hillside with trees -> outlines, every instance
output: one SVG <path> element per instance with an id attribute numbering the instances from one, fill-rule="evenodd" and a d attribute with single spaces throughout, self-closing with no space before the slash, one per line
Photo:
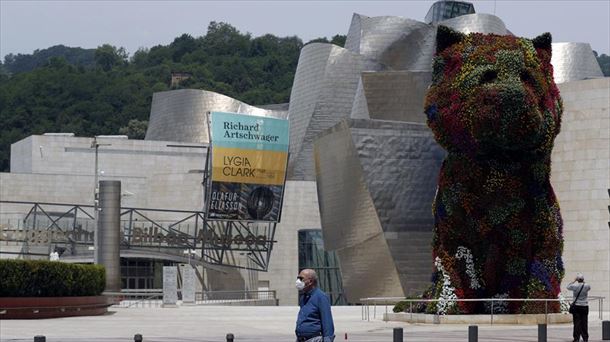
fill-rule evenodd
<path id="1" fill-rule="evenodd" d="M 43 50 L 37 50 L 31 55 L 7 55 L 0 69 L 0 171 L 9 171 L 10 144 L 31 135 L 49 132 L 72 132 L 79 136 L 89 136 L 105 134 L 126 134 L 133 138 L 144 138 L 153 92 L 179 88 L 195 88 L 218 92 L 253 105 L 257 105 L 288 102 L 300 51 L 304 44 L 299 37 L 279 37 L 269 34 L 257 37 L 242 33 L 227 23 L 211 22 L 205 35 L 199 37 L 183 34 L 168 45 L 160 45 L 136 51 L 131 57 L 121 48 L 105 44 L 90 50 L 59 45 Z M 171 73 L 186 73 L 191 77 L 170 88 Z M 338 35 L 329 40 L 342 46 L 346 37 Z M 325 37 L 314 41 L 329 41 Z"/>

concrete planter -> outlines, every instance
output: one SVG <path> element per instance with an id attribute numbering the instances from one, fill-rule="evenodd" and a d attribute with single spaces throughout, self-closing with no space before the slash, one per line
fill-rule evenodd
<path id="1" fill-rule="evenodd" d="M 107 296 L 79 296 L 77 297 L 0 297 L 0 319 L 26 319 L 49 318 L 76 316 L 86 316 L 101 315 L 107 312 L 107 307 L 111 305 Z"/>
<path id="2" fill-rule="evenodd" d="M 395 321 L 413 323 L 438 324 L 488 324 L 492 323 L 492 315 L 440 315 L 416 313 L 411 314 L 402 312 L 404 313 L 384 313 L 383 318 L 384 321 Z M 560 313 L 549 313 L 545 319 L 545 314 L 497 314 L 493 315 L 493 324 L 507 324 L 532 325 L 545 323 L 549 324 L 572 323 L 572 315 Z"/>

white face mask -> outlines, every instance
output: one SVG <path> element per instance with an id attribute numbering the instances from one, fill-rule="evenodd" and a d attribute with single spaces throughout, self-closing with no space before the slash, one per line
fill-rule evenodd
<path id="1" fill-rule="evenodd" d="M 297 290 L 301 291 L 305 288 L 305 284 L 301 279 L 297 279 L 296 282 L 295 287 L 296 285 Z"/>

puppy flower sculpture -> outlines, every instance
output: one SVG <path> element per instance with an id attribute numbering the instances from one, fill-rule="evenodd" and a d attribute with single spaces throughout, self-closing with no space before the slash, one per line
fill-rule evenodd
<path id="1" fill-rule="evenodd" d="M 498 298 L 494 305 L 494 313 L 539 313 L 545 310 L 544 302 L 502 302 L 501 298 L 558 298 L 564 270 L 561 256 L 563 247 L 562 221 L 558 204 L 549 180 L 553 142 L 560 129 L 562 104 L 553 76 L 551 62 L 551 35 L 546 33 L 532 40 L 518 37 L 473 33 L 465 35 L 440 25 L 437 35 L 437 51 L 433 63 L 433 79 L 424 104 L 427 122 L 437 141 L 448 153 L 440 172 L 436 197 L 433 206 L 435 221 L 433 248 L 435 267 L 432 287 L 427 295 L 440 301 L 428 306 L 429 311 L 437 313 L 476 313 L 491 312 L 491 303 L 457 302 L 451 299 L 478 298 Z M 548 312 L 558 312 L 559 302 L 548 302 Z"/>

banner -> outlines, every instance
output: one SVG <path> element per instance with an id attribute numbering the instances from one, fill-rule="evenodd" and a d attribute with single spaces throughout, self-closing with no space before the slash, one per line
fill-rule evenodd
<path id="1" fill-rule="evenodd" d="M 212 112 L 210 116 L 211 176 L 211 184 L 207 204 L 207 217 L 213 219 L 278 222 L 280 216 L 288 157 L 289 139 L 289 129 L 288 120 L 230 113 Z"/>

